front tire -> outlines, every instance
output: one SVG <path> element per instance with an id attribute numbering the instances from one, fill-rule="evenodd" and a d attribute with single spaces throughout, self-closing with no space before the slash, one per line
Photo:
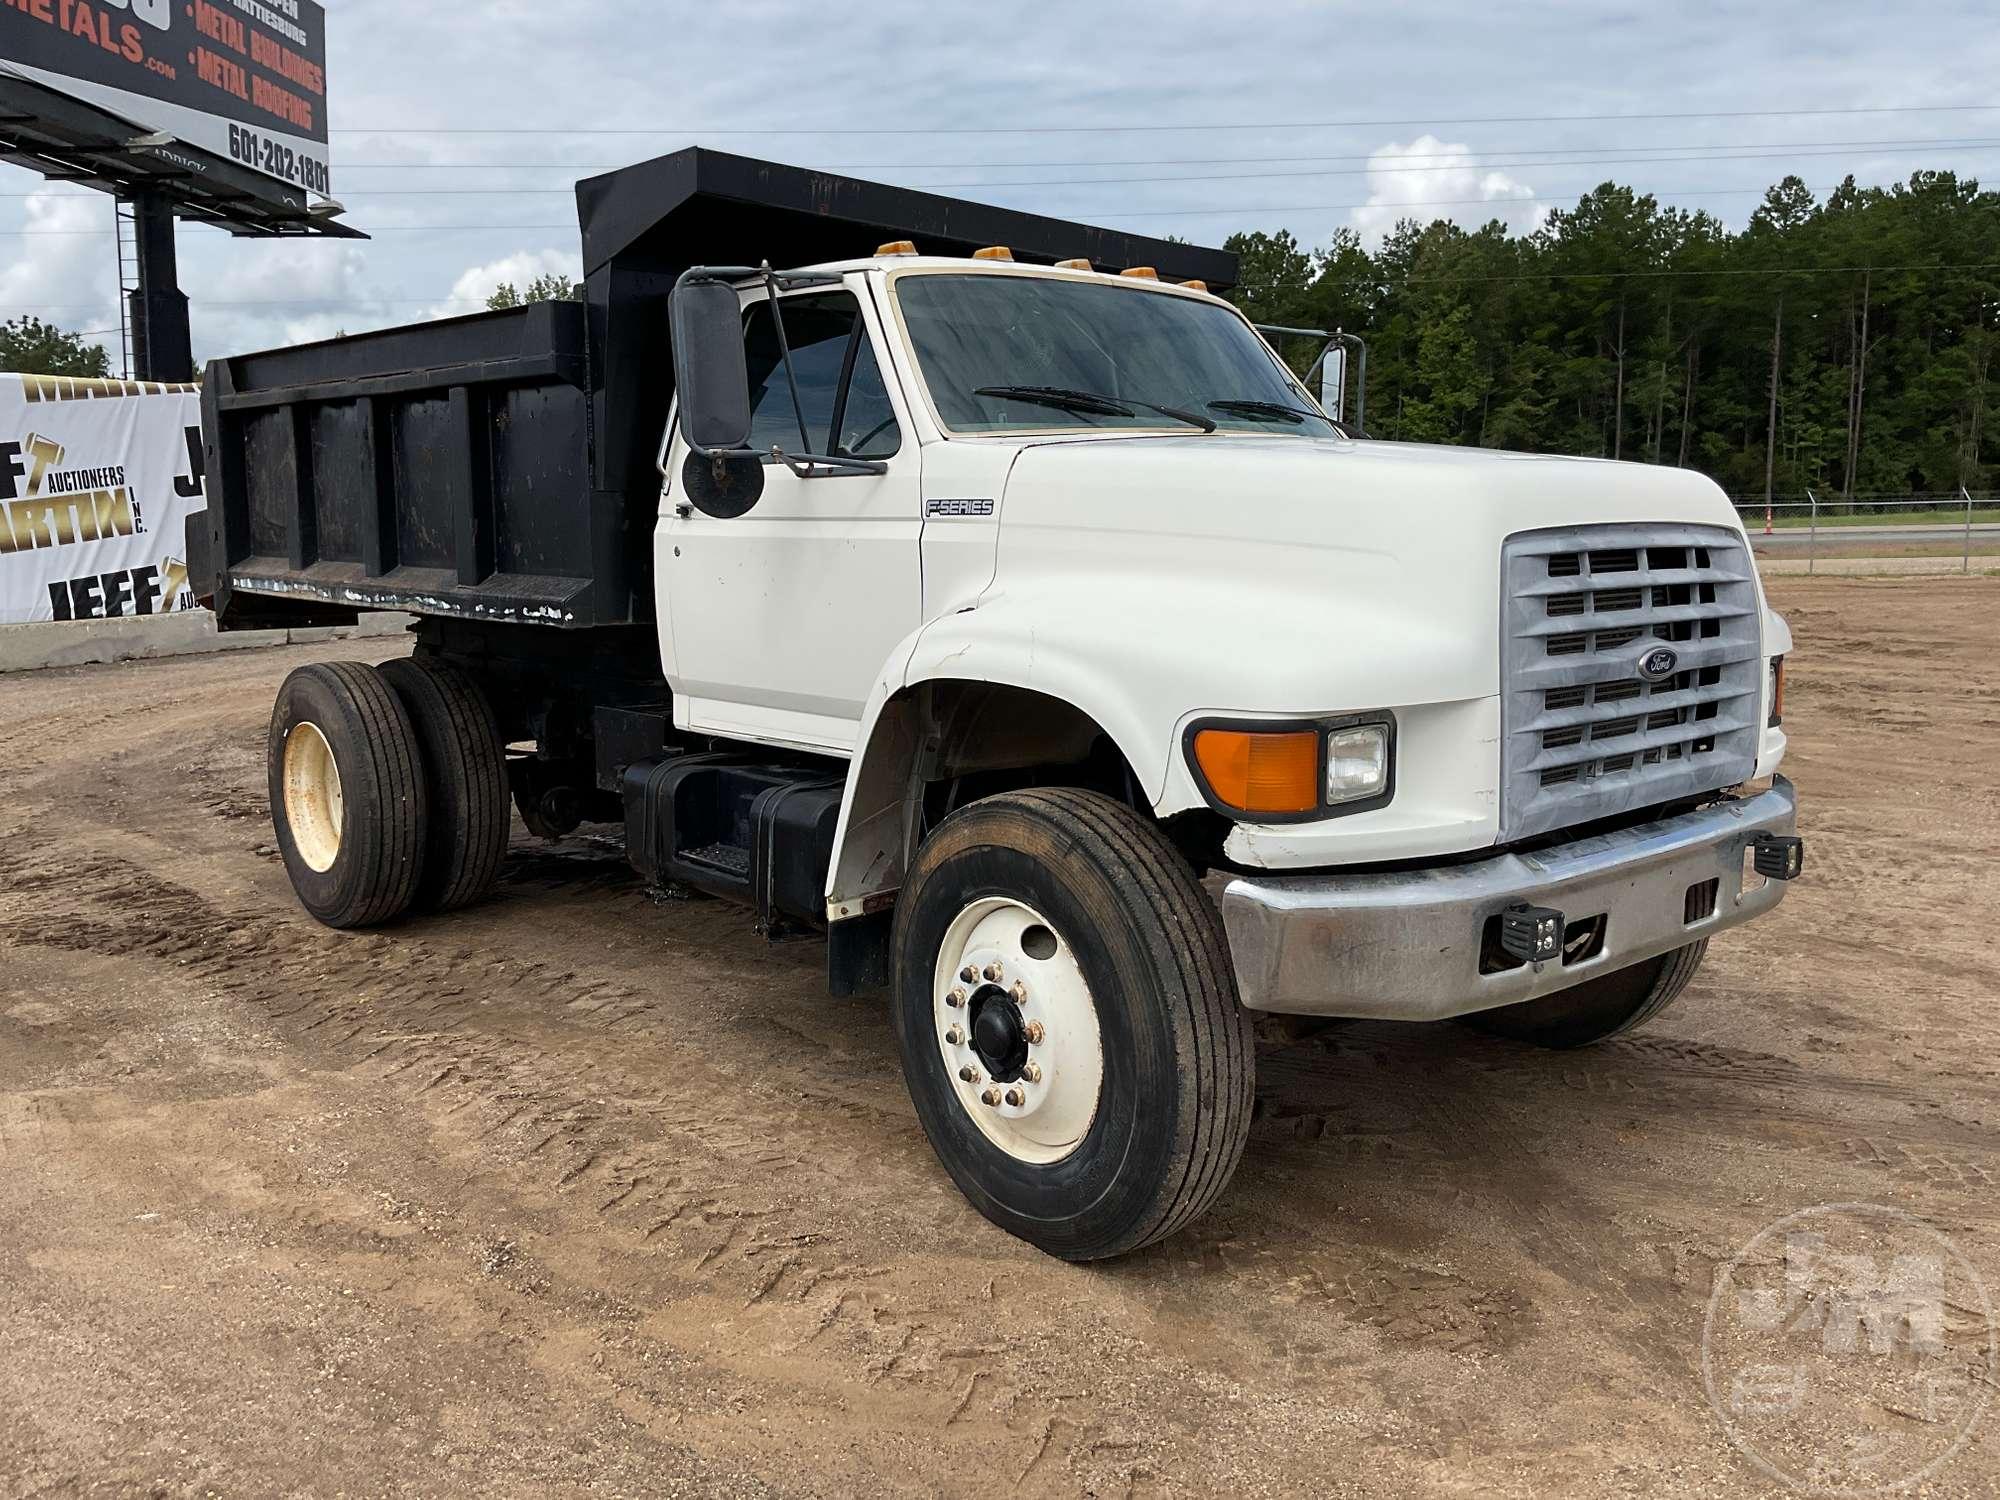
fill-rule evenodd
<path id="1" fill-rule="evenodd" d="M 1462 1017 L 1465 1023 L 1487 1033 L 1555 1049 L 1570 1049 L 1598 1043 L 1647 1023 L 1668 1007 L 1686 988 L 1706 954 L 1707 939 L 1544 997 Z"/>
<path id="2" fill-rule="evenodd" d="M 998 1226 L 1062 1258 L 1081 1261 L 1118 1255 L 1173 1234 L 1207 1211 L 1227 1185 L 1241 1157 L 1253 1107 L 1254 1049 L 1215 908 L 1167 839 L 1128 808 L 1094 792 L 1044 788 L 985 798 L 948 817 L 921 846 L 898 903 L 894 944 L 895 1021 L 904 1072 L 920 1122 L 942 1163 L 970 1202 Z"/>
<path id="3" fill-rule="evenodd" d="M 360 928 L 389 921 L 410 907 L 420 875 L 429 811 L 416 736 L 407 712 L 374 668 L 358 662 L 312 664 L 293 671 L 278 691 L 267 741 L 267 782 L 277 842 L 297 897 L 312 916 L 332 928 Z"/>

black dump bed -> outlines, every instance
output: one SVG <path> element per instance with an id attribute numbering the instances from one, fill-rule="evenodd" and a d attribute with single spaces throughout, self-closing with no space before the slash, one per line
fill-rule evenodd
<path id="1" fill-rule="evenodd" d="M 1234 255 L 694 148 L 577 184 L 586 278 L 584 302 L 539 304 L 209 362 L 202 396 L 209 509 L 188 524 L 192 580 L 227 625 L 346 622 L 360 608 L 578 629 L 652 619 L 650 540 L 658 496 L 657 454 L 672 388 L 666 304 L 676 277 L 693 263 L 803 265 L 870 255 L 884 240 L 913 239 L 925 253 L 966 254 L 983 245 L 1007 244 L 1019 260 L 1043 263 L 1080 256 L 1107 270 L 1142 264 L 1222 290 L 1235 282 Z"/>

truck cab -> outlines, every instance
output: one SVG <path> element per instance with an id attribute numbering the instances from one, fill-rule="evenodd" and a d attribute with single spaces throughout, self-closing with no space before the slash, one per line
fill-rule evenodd
<path id="1" fill-rule="evenodd" d="M 339 927 L 477 900 L 504 850 L 510 792 L 532 832 L 558 835 L 584 817 L 623 823 L 630 860 L 648 880 L 745 902 L 770 937 L 824 935 L 836 995 L 885 989 L 917 1118 L 953 1179 L 996 1224 L 1072 1259 L 1114 1255 L 1174 1232 L 1217 1199 L 1245 1145 L 1253 1098 L 1252 1014 L 1452 1021 L 1555 1048 L 1598 1042 L 1654 1017 L 1690 983 L 1712 938 L 1769 910 L 1803 867 L 1782 717 L 1787 627 L 1767 606 L 1740 520 L 1713 482 L 1670 468 L 1371 441 L 1327 413 L 1240 312 L 1212 289 L 1231 269 L 1204 251 L 1163 272 L 1114 242 L 1016 217 L 1017 243 L 965 244 L 965 218 L 810 178 L 793 186 L 815 216 L 859 193 L 887 241 L 872 254 L 781 268 L 740 251 L 779 238 L 768 211 L 715 238 L 725 256 L 605 266 L 616 326 L 581 322 L 577 364 L 520 353 L 502 390 L 474 394 L 496 358 L 377 368 L 354 352 L 211 367 L 209 472 L 221 480 L 208 571 L 225 607 L 412 607 L 421 617 L 411 662 L 301 673 L 274 711 L 270 761 L 278 842 L 308 910 Z M 562 468 L 535 441 L 576 442 L 593 481 L 589 523 L 569 548 L 539 483 Z M 422 546 L 424 508 L 450 503 L 456 579 L 384 547 L 384 531 Z M 465 432 L 472 452 L 424 482 L 408 434 Z M 352 526 L 313 476 L 332 466 L 372 485 Z M 629 197 L 585 186 L 587 231 Z M 650 431 L 644 480 L 617 464 Z"/>

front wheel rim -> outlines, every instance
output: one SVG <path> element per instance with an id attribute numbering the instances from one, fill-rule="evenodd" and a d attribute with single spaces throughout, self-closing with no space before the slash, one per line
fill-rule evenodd
<path id="1" fill-rule="evenodd" d="M 301 721 L 287 734 L 283 762 L 283 787 L 285 815 L 293 843 L 301 859 L 316 873 L 325 873 L 333 867 L 341 849 L 344 800 L 339 771 L 330 745 L 322 731 L 310 721 Z"/>
<path id="2" fill-rule="evenodd" d="M 985 1137 L 1013 1159 L 1038 1166 L 1059 1162 L 1078 1148 L 1095 1118 L 1103 1087 L 1104 1061 L 1101 1031 L 1093 998 L 1071 945 L 1037 911 L 1009 897 L 986 897 L 967 905 L 946 931 L 935 970 L 932 1003 L 934 1033 L 953 1097 Z"/>

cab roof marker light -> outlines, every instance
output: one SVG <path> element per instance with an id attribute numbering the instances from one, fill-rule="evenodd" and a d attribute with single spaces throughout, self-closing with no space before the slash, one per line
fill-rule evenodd
<path id="1" fill-rule="evenodd" d="M 1054 264 L 1056 269 L 1084 271 L 1092 271 L 1094 267 L 1088 258 L 1072 258 L 1058 261 Z"/>
<path id="2" fill-rule="evenodd" d="M 988 246 L 975 251 L 972 258 L 977 260 L 1004 261 L 1012 262 L 1014 258 L 1010 248 L 1005 246 Z"/>
<path id="3" fill-rule="evenodd" d="M 1181 287 L 1205 293 L 1208 291 L 1207 283 L 1199 279 L 1186 279 L 1176 283 Z"/>
<path id="4" fill-rule="evenodd" d="M 1140 279 L 1159 280 L 1158 271 L 1152 266 L 1135 266 L 1121 270 L 1118 274 L 1122 277 Z"/>
<path id="5" fill-rule="evenodd" d="M 909 240 L 898 240 L 881 244 L 875 252 L 878 257 L 903 256 L 913 256 L 918 253 L 914 242 Z"/>

